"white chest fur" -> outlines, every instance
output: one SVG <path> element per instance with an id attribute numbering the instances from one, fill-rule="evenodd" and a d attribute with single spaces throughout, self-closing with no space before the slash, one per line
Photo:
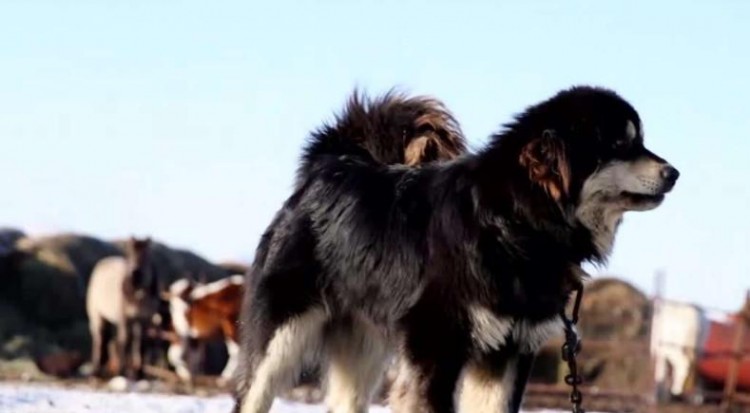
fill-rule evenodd
<path id="1" fill-rule="evenodd" d="M 474 343 L 480 351 L 487 352 L 501 348 L 510 341 L 519 345 L 522 352 L 527 353 L 534 353 L 548 340 L 556 335 L 561 334 L 563 329 L 562 321 L 556 316 L 546 320 L 534 322 L 526 320 L 519 320 L 506 317 L 499 317 L 485 307 L 477 305 L 470 308 L 470 317 L 472 325 L 471 336 Z"/>
<path id="2" fill-rule="evenodd" d="M 592 235 L 592 239 L 600 255 L 604 257 L 608 256 L 611 252 L 613 247 L 617 229 L 622 220 L 624 210 L 599 204 L 591 203 L 582 205 L 575 213 L 580 222 L 590 230 Z"/>

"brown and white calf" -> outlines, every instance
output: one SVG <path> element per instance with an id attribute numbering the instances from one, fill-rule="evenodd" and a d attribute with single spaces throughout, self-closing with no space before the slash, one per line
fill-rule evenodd
<path id="1" fill-rule="evenodd" d="M 222 382 L 229 381 L 236 366 L 239 351 L 238 340 L 238 322 L 243 293 L 244 275 L 235 275 L 211 283 L 200 284 L 188 279 L 180 279 L 171 284 L 168 292 L 161 296 L 170 303 L 170 314 L 173 328 L 180 340 L 171 344 L 168 353 L 169 362 L 174 366 L 179 377 L 188 382 L 192 380 L 192 373 L 186 358 L 190 342 L 196 340 L 200 342 L 217 339 L 223 339 L 227 345 L 228 360 L 220 378 Z"/>

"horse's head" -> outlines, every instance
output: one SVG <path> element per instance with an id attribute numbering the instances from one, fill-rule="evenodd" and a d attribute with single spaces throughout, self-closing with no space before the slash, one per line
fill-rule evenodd
<path id="1" fill-rule="evenodd" d="M 153 272 L 151 263 L 152 243 L 149 237 L 141 239 L 132 237 L 126 242 L 125 255 L 130 273 L 126 285 L 127 291 L 131 297 L 139 301 L 156 295 L 157 281 Z"/>

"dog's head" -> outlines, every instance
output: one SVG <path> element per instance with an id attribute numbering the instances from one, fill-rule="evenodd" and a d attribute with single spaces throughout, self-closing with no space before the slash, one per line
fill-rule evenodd
<path id="1" fill-rule="evenodd" d="M 522 144 L 519 159 L 520 165 L 527 170 L 531 181 L 544 189 L 551 198 L 565 208 L 574 211 L 573 217 L 596 234 L 603 232 L 613 233 L 624 212 L 653 209 L 661 204 L 665 196 L 674 186 L 679 176 L 677 169 L 645 147 L 643 130 L 639 115 L 631 105 L 612 91 L 589 87 L 577 87 L 562 92 L 547 101 L 529 109 L 518 118 L 517 127 L 528 128 L 523 135 L 532 137 Z"/>

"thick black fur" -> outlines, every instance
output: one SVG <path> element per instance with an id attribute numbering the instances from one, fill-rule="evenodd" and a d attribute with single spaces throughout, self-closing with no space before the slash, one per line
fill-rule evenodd
<path id="1" fill-rule="evenodd" d="M 453 398 L 458 377 L 466 363 L 476 359 L 489 366 L 500 366 L 525 346 L 509 337 L 502 348 L 492 351 L 481 350 L 472 338 L 471 304 L 487 308 L 498 318 L 535 323 L 554 319 L 566 305 L 572 286 L 580 281 L 574 269 L 584 262 L 604 262 L 606 253 L 596 247 L 592 229 L 582 224 L 575 215 L 583 183 L 601 166 L 615 159 L 627 161 L 645 156 L 660 159 L 646 150 L 638 138 L 626 147 L 619 146 L 627 120 L 641 128 L 636 109 L 610 90 L 576 86 L 526 110 L 493 136 L 485 149 L 452 161 L 431 164 L 418 168 L 386 165 L 374 155 L 380 152 L 338 143 L 321 149 L 315 142 L 306 150 L 295 190 L 260 241 L 253 271 L 251 293 L 243 318 L 247 332 L 253 332 L 247 350 L 259 357 L 278 326 L 314 307 L 324 307 L 335 317 L 358 312 L 376 323 L 403 335 L 404 354 L 418 372 L 411 390 L 419 400 L 423 412 L 454 412 Z M 526 377 L 517 378 L 508 409 L 517 411 Z M 520 363 L 531 363 L 527 354 Z"/>
<path id="2" fill-rule="evenodd" d="M 343 111 L 336 115 L 334 121 L 313 132 L 302 155 L 293 193 L 284 204 L 261 237 L 253 263 L 247 276 L 241 328 L 242 365 L 252 364 L 253 355 L 264 348 L 277 326 L 290 317 L 303 312 L 318 301 L 316 277 L 308 274 L 320 274 L 323 270 L 315 258 L 317 241 L 313 235 L 312 221 L 299 207 L 300 202 L 307 192 L 312 169 L 316 167 L 318 160 L 326 158 L 357 159 L 374 167 L 401 164 L 418 166 L 432 162 L 450 160 L 466 152 L 465 139 L 458 123 L 442 102 L 426 96 L 410 96 L 393 90 L 377 98 L 371 98 L 356 90 L 347 101 Z M 249 368 L 241 368 L 237 370 L 235 395 L 238 400 L 247 392 Z M 270 289 L 277 292 L 285 291 L 283 295 L 271 294 L 271 301 L 253 298 L 265 295 L 256 293 L 260 286 L 260 290 Z M 285 257 L 282 262 L 269 257 Z M 270 272 L 278 275 L 267 276 Z"/>

